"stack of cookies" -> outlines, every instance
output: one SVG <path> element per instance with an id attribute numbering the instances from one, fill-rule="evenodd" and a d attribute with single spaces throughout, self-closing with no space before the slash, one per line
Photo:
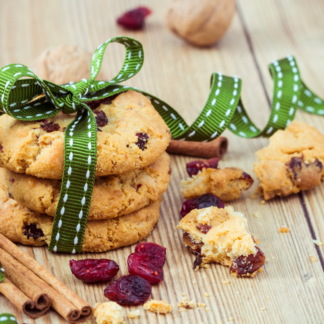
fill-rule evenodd
<path id="1" fill-rule="evenodd" d="M 160 203 L 169 183 L 171 174 L 170 159 L 165 151 L 171 138 L 170 131 L 147 97 L 134 91 L 129 91 L 109 98 L 89 104 L 96 117 L 98 130 L 97 135 L 97 162 L 96 177 L 83 244 L 83 251 L 99 252 L 129 245 L 142 240 L 150 234 L 158 220 Z M 35 122 L 21 122 L 7 115 L 0 116 L 0 200 L 0 232 L 14 242 L 37 246 L 49 244 L 56 207 L 59 199 L 64 160 L 64 129 L 76 117 L 61 113 L 54 117 Z"/>

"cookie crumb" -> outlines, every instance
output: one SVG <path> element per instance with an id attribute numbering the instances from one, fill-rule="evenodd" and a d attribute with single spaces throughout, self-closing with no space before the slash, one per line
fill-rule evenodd
<path id="1" fill-rule="evenodd" d="M 206 291 L 204 294 L 205 297 L 209 297 L 210 296 Z"/>
<path id="2" fill-rule="evenodd" d="M 224 284 L 230 284 L 230 280 L 228 279 L 222 282 Z"/>
<path id="3" fill-rule="evenodd" d="M 262 311 L 266 310 L 266 307 L 264 307 L 259 310 Z"/>
<path id="4" fill-rule="evenodd" d="M 266 298 L 267 299 L 271 299 L 268 295 Z"/>
<path id="5" fill-rule="evenodd" d="M 210 268 L 210 265 L 208 264 L 204 264 L 200 265 L 201 268 L 205 268 L 206 269 Z"/>
<path id="6" fill-rule="evenodd" d="M 205 311 L 206 310 L 207 313 L 210 309 L 209 308 L 209 307 L 206 307 Z"/>
<path id="7" fill-rule="evenodd" d="M 312 254 L 310 257 L 310 258 L 312 262 L 317 262 L 316 256 L 315 258 Z"/>
<path id="8" fill-rule="evenodd" d="M 185 308 L 181 308 L 177 311 L 182 312 L 186 311 L 185 310 Z"/>
<path id="9" fill-rule="evenodd" d="M 193 284 L 197 284 L 197 282 L 195 278 L 192 282 Z"/>
<path id="10" fill-rule="evenodd" d="M 253 216 L 256 218 L 260 218 L 260 213 L 257 211 L 253 213 Z"/>
<path id="11" fill-rule="evenodd" d="M 187 301 L 186 298 L 183 298 L 183 299 L 178 305 L 179 308 L 192 309 L 195 307 L 195 304 L 193 300 L 191 301 Z"/>
<path id="12" fill-rule="evenodd" d="M 264 205 L 266 203 L 265 200 L 261 200 L 260 203 L 262 205 Z"/>
<path id="13" fill-rule="evenodd" d="M 140 315 L 140 311 L 138 308 L 138 310 L 128 313 L 128 318 L 133 319 L 135 319 L 139 317 Z"/>
<path id="14" fill-rule="evenodd" d="M 206 305 L 207 304 L 203 303 L 198 302 L 197 305 L 197 307 L 206 307 Z"/>
<path id="15" fill-rule="evenodd" d="M 158 314 L 166 314 L 172 312 L 172 306 L 168 303 L 162 300 L 150 300 L 144 304 L 144 309 Z"/>
<path id="16" fill-rule="evenodd" d="M 187 295 L 183 292 L 182 291 L 182 296 L 186 296 Z"/>
<path id="17" fill-rule="evenodd" d="M 96 323 L 101 324 L 109 323 L 114 324 L 122 324 L 123 322 L 123 310 L 121 306 L 120 306 L 115 302 L 107 302 L 103 303 L 98 303 L 93 307 L 95 308 L 93 313 L 96 318 Z"/>
<path id="18" fill-rule="evenodd" d="M 314 244 L 319 245 L 317 246 L 321 246 L 324 244 L 319 240 L 313 240 Z"/>
<path id="19" fill-rule="evenodd" d="M 232 318 L 229 318 L 229 321 L 234 321 L 234 318 L 230 317 Z"/>
<path id="20" fill-rule="evenodd" d="M 285 226 L 283 226 L 279 228 L 279 232 L 282 233 L 287 233 L 291 230 L 287 227 Z"/>

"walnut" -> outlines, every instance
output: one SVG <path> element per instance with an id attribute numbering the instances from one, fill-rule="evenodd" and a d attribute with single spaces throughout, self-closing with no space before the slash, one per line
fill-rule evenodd
<path id="1" fill-rule="evenodd" d="M 235 11 L 235 0 L 199 0 L 173 0 L 169 2 L 166 14 L 166 23 L 168 28 L 177 35 L 198 46 L 206 46 L 211 45 L 221 39 L 227 30 L 230 24 Z"/>
<path id="2" fill-rule="evenodd" d="M 62 84 L 70 82 L 78 82 L 83 78 L 90 79 L 90 66 L 92 55 L 91 53 L 74 45 L 61 45 L 54 48 L 49 48 L 43 51 L 41 55 L 36 60 L 34 66 L 34 72 L 41 78 L 57 84 Z M 97 77 L 100 81 L 105 79 L 102 71 L 100 71 Z"/>

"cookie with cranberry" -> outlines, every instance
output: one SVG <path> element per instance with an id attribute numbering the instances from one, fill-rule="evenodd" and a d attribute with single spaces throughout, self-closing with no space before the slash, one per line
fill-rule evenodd
<path id="1" fill-rule="evenodd" d="M 182 189 L 181 191 L 185 199 L 190 199 L 209 193 L 217 196 L 223 201 L 227 201 L 235 199 L 239 197 L 243 191 L 247 190 L 253 185 L 253 180 L 249 174 L 245 173 L 242 169 L 236 168 L 217 169 L 208 167 L 209 168 L 204 168 L 195 175 L 190 178 L 181 181 Z"/>
<path id="2" fill-rule="evenodd" d="M 107 99 L 101 103 L 89 103 L 96 116 L 98 129 L 97 136 L 97 163 L 96 176 L 103 176 L 122 173 L 130 170 L 142 168 L 154 162 L 167 149 L 171 136 L 169 129 L 161 117 L 154 108 L 147 97 L 135 91 L 127 91 L 114 98 Z M 67 125 L 74 120 L 75 116 L 60 113 L 56 116 L 42 121 L 34 122 L 25 122 L 19 121 L 6 114 L 0 117 L 0 166 L 11 170 L 17 173 L 23 173 L 42 178 L 53 179 L 61 179 L 63 174 L 64 152 L 64 131 Z"/>
<path id="3" fill-rule="evenodd" d="M 264 263 L 265 259 L 264 253 L 257 247 L 255 238 L 250 234 L 247 223 L 247 220 L 242 213 L 237 212 L 230 206 L 223 208 L 212 207 L 205 208 L 203 209 L 194 209 L 181 220 L 177 228 L 184 230 L 183 238 L 184 244 L 189 247 L 192 253 L 196 255 L 196 259 L 194 262 L 194 269 L 205 264 L 215 262 L 230 267 L 230 272 L 235 276 L 254 276 Z"/>
<path id="4" fill-rule="evenodd" d="M 93 221 L 89 221 L 86 226 L 82 250 L 84 252 L 102 252 L 133 244 L 144 239 L 150 234 L 158 220 L 160 204 L 161 198 L 159 200 L 140 210 L 121 217 L 107 220 Z M 0 188 L 0 233 L 12 241 L 26 245 L 35 246 L 43 246 L 49 244 L 53 225 L 53 218 L 46 215 L 35 212 L 23 206 L 10 197 Z"/>
<path id="5" fill-rule="evenodd" d="M 163 153 L 155 162 L 144 168 L 130 171 L 117 175 L 113 175 L 96 178 L 88 216 L 88 220 L 96 220 L 107 219 L 122 216 L 141 209 L 159 199 L 166 190 L 170 179 L 170 159 L 167 153 Z M 16 173 L 0 167 L 0 187 L 4 189 L 8 195 L 14 198 L 17 202 L 34 211 L 54 217 L 60 193 L 61 185 L 61 180 L 47 179 L 41 179 L 29 175 Z"/>
<path id="6" fill-rule="evenodd" d="M 257 192 L 264 196 L 265 201 L 278 196 L 286 196 L 297 193 L 302 190 L 307 190 L 319 185 L 324 178 L 324 170 L 323 166 L 324 158 L 324 136 L 315 128 L 309 125 L 294 120 L 285 130 L 280 130 L 270 137 L 270 144 L 266 147 L 256 152 L 259 161 L 254 164 L 254 171 L 260 182 Z"/>

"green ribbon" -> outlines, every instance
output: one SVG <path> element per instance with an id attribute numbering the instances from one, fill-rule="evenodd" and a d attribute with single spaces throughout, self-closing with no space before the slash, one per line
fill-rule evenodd
<path id="1" fill-rule="evenodd" d="M 0 315 L 0 324 L 17 324 L 18 322 L 13 314 L 9 313 L 3 313 L 1 314 Z"/>
<path id="2" fill-rule="evenodd" d="M 61 111 L 67 114 L 77 113 L 75 120 L 66 127 L 65 138 L 64 169 L 60 196 L 54 220 L 49 251 L 76 253 L 81 252 L 82 245 L 93 188 L 95 176 L 97 155 L 96 151 L 97 127 L 95 117 L 92 111 L 85 103 L 98 100 L 129 90 L 135 90 L 147 96 L 170 129 L 173 139 L 193 141 L 210 141 L 221 135 L 227 127 L 239 137 L 252 138 L 262 136 L 267 138 L 279 129 L 284 129 L 293 119 L 298 108 L 313 114 L 324 115 L 324 103 L 301 80 L 296 61 L 292 56 L 270 63 L 269 67 L 274 83 L 274 90 L 270 118 L 265 128 L 261 130 L 256 127 L 247 114 L 240 99 L 242 82 L 238 77 L 230 77 L 214 72 L 211 77 L 211 89 L 207 102 L 195 122 L 190 127 L 184 120 L 171 106 L 157 97 L 133 87 L 119 85 L 118 83 L 129 79 L 139 72 L 143 64 L 144 56 L 143 47 L 138 41 L 128 37 L 118 36 L 107 41 L 98 47 L 92 56 L 90 79 L 83 79 L 79 82 L 60 85 L 39 78 L 27 67 L 21 64 L 10 64 L 0 69 L 0 110 L 19 120 L 26 121 L 35 121 L 54 116 Z M 96 81 L 107 45 L 112 42 L 123 44 L 126 48 L 126 55 L 121 71 L 111 81 Z"/>

